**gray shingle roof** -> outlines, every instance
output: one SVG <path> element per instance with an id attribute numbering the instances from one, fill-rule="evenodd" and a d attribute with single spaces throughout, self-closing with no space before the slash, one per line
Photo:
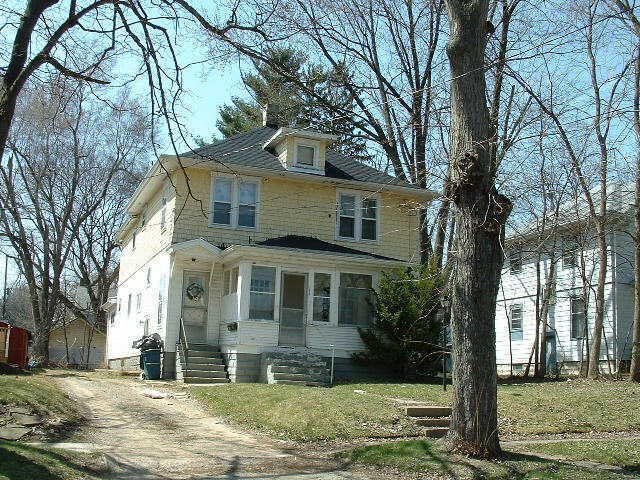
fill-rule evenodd
<path id="1" fill-rule="evenodd" d="M 228 165 L 231 170 L 234 165 L 268 169 L 278 171 L 286 171 L 272 151 L 263 150 L 263 145 L 278 131 L 277 127 L 261 126 L 228 138 L 219 142 L 205 146 L 183 154 L 182 156 L 199 158 L 204 157 Z M 336 152 L 328 151 L 325 166 L 325 177 L 348 180 L 401 186 L 419 189 L 418 187 L 398 179 L 353 159 L 348 158 Z M 309 178 L 315 175 L 309 174 Z"/>
<path id="2" fill-rule="evenodd" d="M 307 250 L 363 256 L 381 260 L 387 260 L 404 262 L 396 258 L 389 257 L 367 252 L 323 241 L 315 237 L 295 235 L 287 235 L 269 239 L 257 243 L 256 245 L 263 246 L 272 247 L 291 248 Z"/>

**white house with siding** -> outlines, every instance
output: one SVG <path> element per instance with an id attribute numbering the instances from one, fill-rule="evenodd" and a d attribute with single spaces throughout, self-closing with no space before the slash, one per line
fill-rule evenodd
<path id="1" fill-rule="evenodd" d="M 132 342 L 144 334 L 158 333 L 164 341 L 163 377 L 195 381 L 263 381 L 274 355 L 299 355 L 309 366 L 320 368 L 333 355 L 337 376 L 348 376 L 353 370 L 351 354 L 364 349 L 357 328 L 371 324 L 371 310 L 368 299 L 383 270 L 419 261 L 418 207 L 429 202 L 433 194 L 327 149 L 337 138 L 319 132 L 281 127 L 270 112 L 265 112 L 263 126 L 180 156 L 164 156 L 156 163 L 136 190 L 127 208 L 130 219 L 120 232 L 122 249 L 116 311 L 108 326 L 108 361 L 111 368 L 135 368 L 139 351 L 132 349 Z M 299 372 L 290 371 L 287 380 L 296 381 Z"/>
<path id="2" fill-rule="evenodd" d="M 499 373 L 509 373 L 513 364 L 514 373 L 522 371 L 529 360 L 535 339 L 536 297 L 542 306 L 542 295 L 551 271 L 551 262 L 555 262 L 555 280 L 551 282 L 547 339 L 547 367 L 553 369 L 557 364 L 564 373 L 575 372 L 586 358 L 587 344 L 592 337 L 595 312 L 595 293 L 598 271 L 598 255 L 594 230 L 588 219 L 585 202 L 583 197 L 579 202 L 569 202 L 561 207 L 556 220 L 548 215 L 545 228 L 528 225 L 524 233 L 512 234 L 507 240 L 506 257 L 498 297 L 496 313 L 496 344 L 498 369 Z M 633 265 L 635 242 L 630 234 L 634 229 L 632 206 L 634 202 L 633 186 L 611 184 L 608 188 L 608 202 L 607 251 L 608 265 L 605 289 L 605 307 L 604 332 L 601 350 L 601 367 L 604 372 L 627 368 L 626 363 L 630 359 L 634 300 L 634 278 Z M 597 206 L 599 196 L 595 187 L 594 198 Z M 539 279 L 536 265 L 539 259 Z"/>

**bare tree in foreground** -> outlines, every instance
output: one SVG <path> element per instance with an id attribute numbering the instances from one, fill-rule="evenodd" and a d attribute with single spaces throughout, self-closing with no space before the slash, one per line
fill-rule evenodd
<path id="1" fill-rule="evenodd" d="M 86 318 L 86 312 L 64 294 L 64 278 L 75 257 L 82 255 L 86 264 L 92 263 L 88 253 L 76 249 L 93 226 L 102 222 L 114 188 L 121 184 L 140 154 L 140 148 L 148 143 L 148 130 L 144 118 L 128 108 L 132 105 L 125 99 L 115 102 L 111 109 L 98 102 L 87 102 L 85 88 L 79 82 L 60 80 L 25 97 L 18 107 L 18 116 L 8 140 L 9 156 L 0 166 L 0 205 L 3 213 L 0 219 L 0 233 L 16 254 L 18 266 L 28 287 L 35 331 L 34 352 L 47 362 L 49 351 L 49 335 L 56 322 L 56 314 L 64 301 L 77 316 Z M 91 273 L 100 276 L 94 264 Z M 94 254 L 100 245 L 93 245 Z"/>
<path id="2" fill-rule="evenodd" d="M 455 451 L 477 456 L 491 457 L 500 454 L 497 421 L 497 382 L 495 336 L 495 321 L 496 301 L 503 259 L 502 243 L 504 236 L 504 227 L 512 206 L 511 201 L 496 190 L 494 166 L 491 160 L 490 120 L 486 100 L 486 87 L 484 59 L 488 33 L 487 26 L 488 0 L 465 1 L 459 0 L 448 0 L 446 4 L 450 23 L 450 38 L 447 46 L 451 75 L 451 166 L 452 197 L 457 210 L 455 247 L 456 257 L 452 279 L 452 332 L 454 375 L 454 389 L 451 425 L 447 440 Z"/>

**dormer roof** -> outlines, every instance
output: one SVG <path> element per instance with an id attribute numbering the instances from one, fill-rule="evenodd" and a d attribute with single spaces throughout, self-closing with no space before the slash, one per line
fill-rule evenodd
<path id="1" fill-rule="evenodd" d="M 325 142 L 329 145 L 337 140 L 338 136 L 305 129 L 298 129 L 286 127 L 282 127 L 277 130 L 274 135 L 265 142 L 263 148 L 268 149 L 275 147 L 279 143 L 286 138 L 289 137 L 303 138 L 311 140 L 316 140 Z"/>

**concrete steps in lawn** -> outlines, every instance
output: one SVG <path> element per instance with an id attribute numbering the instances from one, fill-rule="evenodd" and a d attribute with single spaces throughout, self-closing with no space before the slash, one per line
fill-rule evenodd
<path id="1" fill-rule="evenodd" d="M 449 429 L 451 411 L 451 407 L 433 406 L 412 405 L 404 407 L 406 415 L 413 420 L 416 425 L 425 429 L 425 436 L 433 438 L 440 438 L 445 436 Z"/>
<path id="2" fill-rule="evenodd" d="M 202 344 L 191 344 L 189 349 L 185 352 L 181 345 L 177 345 L 177 363 L 176 367 L 177 375 L 177 379 L 185 383 L 195 383 L 199 384 L 212 383 L 226 383 L 230 382 L 227 372 L 223 357 L 218 346 Z"/>

